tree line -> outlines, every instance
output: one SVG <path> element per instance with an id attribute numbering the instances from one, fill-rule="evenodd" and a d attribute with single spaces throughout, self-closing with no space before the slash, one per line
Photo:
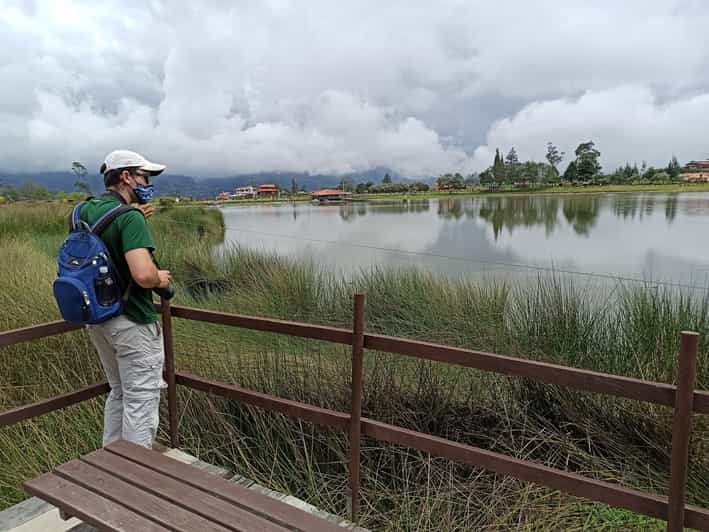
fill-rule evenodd
<path id="1" fill-rule="evenodd" d="M 342 190 L 358 194 L 402 193 L 425 192 L 430 191 L 430 185 L 423 182 L 416 182 L 394 183 L 389 173 L 386 173 L 379 185 L 371 181 L 356 183 L 349 179 L 343 179 L 338 186 Z"/>
<path id="2" fill-rule="evenodd" d="M 567 155 L 551 142 L 547 142 L 546 149 L 545 162 L 529 160 L 521 162 L 515 148 L 511 147 L 507 154 L 503 156 L 498 147 L 491 165 L 480 173 L 464 176 L 460 173 L 448 173 L 438 176 L 435 181 L 437 190 L 462 190 L 479 185 L 493 189 L 503 186 L 530 187 L 584 184 L 591 185 L 647 183 L 662 184 L 678 182 L 682 168 L 676 157 L 672 156 L 666 167 L 655 168 L 643 162 L 640 166 L 628 163 L 609 173 L 604 173 L 599 161 L 601 153 L 593 141 L 589 140 L 578 145 L 565 170 L 561 172 L 561 164 Z M 431 186 L 422 182 L 393 183 L 387 172 L 381 184 L 371 182 L 357 183 L 344 179 L 338 187 L 343 190 L 359 194 L 370 193 L 403 193 L 428 191 Z"/>
<path id="3" fill-rule="evenodd" d="M 589 140 L 578 145 L 564 172 L 560 172 L 560 166 L 566 154 L 551 142 L 547 142 L 546 162 L 528 161 L 521 162 L 513 146 L 504 158 L 497 148 L 492 165 L 483 171 L 477 176 L 480 184 L 489 187 L 505 185 L 526 185 L 593 184 L 597 185 L 640 182 L 667 183 L 678 181 L 681 171 L 681 166 L 674 155 L 666 167 L 658 168 L 648 166 L 644 161 L 641 166 L 626 164 L 609 173 L 604 173 L 599 161 L 601 154 L 593 141 Z M 446 184 L 446 176 L 442 176 L 442 183 Z"/>

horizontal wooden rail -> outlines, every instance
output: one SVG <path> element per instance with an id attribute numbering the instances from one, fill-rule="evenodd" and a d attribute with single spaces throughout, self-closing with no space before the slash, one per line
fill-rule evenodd
<path id="1" fill-rule="evenodd" d="M 381 335 L 365 334 L 365 348 L 380 351 L 399 354 L 502 374 L 523 377 L 550 384 L 565 386 L 587 391 L 605 394 L 667 406 L 674 406 L 676 386 L 570 367 L 491 353 Z M 709 393 L 696 391 L 694 411 L 709 414 Z"/>
<path id="2" fill-rule="evenodd" d="M 180 306 L 171 306 L 172 316 L 176 317 L 217 324 L 235 326 L 255 330 L 284 334 L 291 336 L 302 337 L 342 344 L 352 345 L 353 335 L 351 330 L 319 325 L 267 318 L 257 317 L 198 309 Z"/>
<path id="3" fill-rule="evenodd" d="M 104 382 L 85 387 L 79 390 L 19 407 L 0 413 L 0 428 L 6 426 L 14 424 L 27 419 L 35 417 L 78 403 L 85 401 L 109 392 L 110 390 L 108 383 Z"/>
<path id="4" fill-rule="evenodd" d="M 219 396 L 235 399 L 254 406 L 278 412 L 288 416 L 303 419 L 318 425 L 337 428 L 346 432 L 349 428 L 350 415 L 343 413 L 314 406 L 304 403 L 280 398 L 270 395 L 250 390 L 234 385 L 230 385 L 205 379 L 188 373 L 176 372 L 176 383 L 191 388 Z"/>
<path id="5" fill-rule="evenodd" d="M 643 380 L 485 352 L 378 334 L 364 334 L 364 347 L 368 349 L 404 355 L 513 376 L 525 377 L 550 384 L 566 386 L 582 390 L 672 407 L 674 403 L 676 385 Z M 181 306 L 171 306 L 171 315 L 180 318 L 308 338 L 343 344 L 351 344 L 353 337 L 351 330 L 283 320 L 249 316 L 197 309 Z M 83 327 L 62 321 L 57 321 L 8 331 L 0 332 L 0 347 L 77 330 Z M 693 412 L 709 415 L 709 391 L 694 390 Z"/>
<path id="6" fill-rule="evenodd" d="M 361 417 L 361 429 L 363 434 L 379 441 L 410 447 L 427 453 L 531 482 L 547 486 L 573 495 L 623 508 L 658 519 L 666 519 L 668 504 L 667 497 L 653 495 L 607 482 L 592 479 L 546 466 L 514 458 L 498 453 Z M 319 425 L 348 430 L 350 415 L 243 389 L 237 386 L 213 382 L 196 376 L 177 372 L 176 377 L 177 383 L 193 389 L 220 396 L 239 400 L 251 405 L 270 410 L 274 410 L 289 416 L 307 420 Z M 709 528 L 709 510 L 688 505 L 685 509 L 685 526 L 703 529 Z"/>
<path id="7" fill-rule="evenodd" d="M 5 331 L 0 331 L 0 347 L 4 347 L 23 342 L 38 339 L 63 333 L 78 330 L 84 327 L 60 320 L 32 326 Z"/>
<path id="8" fill-rule="evenodd" d="M 693 411 L 699 413 L 705 414 L 709 414 L 709 392 L 701 390 L 694 390 Z"/>
<path id="9" fill-rule="evenodd" d="M 582 390 L 672 407 L 674 403 L 676 390 L 674 385 L 626 377 L 474 350 L 452 347 L 433 343 L 376 334 L 364 334 L 364 348 L 404 355 L 514 376 L 525 377 L 549 384 L 566 386 Z M 352 344 L 352 332 L 345 329 L 281 320 L 211 311 L 172 305 L 172 315 L 181 318 L 327 341 L 344 344 Z M 696 390 L 693 408 L 698 413 L 709 414 L 709 392 Z"/>
<path id="10" fill-rule="evenodd" d="M 442 457 L 527 481 L 547 486 L 573 495 L 623 508 L 658 519 L 667 519 L 668 501 L 667 497 L 652 495 L 636 490 L 566 472 L 556 469 L 433 436 L 368 419 L 362 418 L 362 433 L 377 440 L 414 448 L 429 454 Z M 685 508 L 685 526 L 702 530 L 709 530 L 709 510 L 688 505 Z"/>

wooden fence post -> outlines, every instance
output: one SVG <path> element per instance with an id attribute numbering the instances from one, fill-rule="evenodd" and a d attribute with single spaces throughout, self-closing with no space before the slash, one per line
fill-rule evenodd
<path id="1" fill-rule="evenodd" d="M 165 359 L 164 374 L 167 385 L 170 436 L 171 448 L 178 448 L 178 437 L 176 397 L 175 366 L 173 344 L 171 313 L 170 300 L 161 297 L 163 330 L 163 336 Z"/>
<path id="2" fill-rule="evenodd" d="M 678 356 L 678 371 L 673 420 L 672 448 L 671 453 L 671 473 L 668 506 L 668 523 L 667 530 L 671 532 L 683 531 L 684 525 L 684 513 L 690 436 L 692 424 L 693 400 L 696 375 L 696 364 L 698 341 L 698 333 L 683 331 L 681 335 L 680 348 Z"/>
<path id="3" fill-rule="evenodd" d="M 350 441 L 350 462 L 349 473 L 351 500 L 351 514 L 353 522 L 357 522 L 360 505 L 360 470 L 361 412 L 363 389 L 364 316 L 365 294 L 355 294 L 354 299 L 353 322 L 352 362 L 352 383 L 350 427 L 349 431 Z"/>

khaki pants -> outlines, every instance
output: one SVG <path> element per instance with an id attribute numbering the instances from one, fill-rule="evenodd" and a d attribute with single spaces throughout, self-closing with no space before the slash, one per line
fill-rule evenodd
<path id="1" fill-rule="evenodd" d="M 104 446 L 120 438 L 150 448 L 155 438 L 159 419 L 160 389 L 166 386 L 162 378 L 164 358 L 163 342 L 159 322 L 148 324 L 138 324 L 123 316 L 118 316 L 101 324 L 88 326 L 89 335 L 97 350 L 111 390 L 105 404 L 103 442 Z"/>

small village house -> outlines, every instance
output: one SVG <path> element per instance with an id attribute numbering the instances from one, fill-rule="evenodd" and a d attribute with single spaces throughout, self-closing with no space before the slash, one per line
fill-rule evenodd
<path id="1" fill-rule="evenodd" d="M 274 197 L 278 195 L 279 191 L 275 184 L 262 184 L 257 188 L 257 193 L 259 197 L 269 196 Z"/>
<path id="2" fill-rule="evenodd" d="M 684 168 L 680 176 L 683 181 L 696 183 L 699 182 L 709 182 L 709 160 L 701 160 L 699 161 L 690 161 Z"/>
<path id="3" fill-rule="evenodd" d="M 345 191 L 338 189 L 319 189 L 311 192 L 311 198 L 318 201 L 322 202 L 335 201 L 344 201 L 351 200 L 352 196 L 352 192 Z"/>
<path id="4" fill-rule="evenodd" d="M 231 195 L 230 197 L 233 199 L 237 199 L 254 198 L 257 196 L 258 192 L 257 187 L 250 185 L 248 186 L 237 187 Z"/>

